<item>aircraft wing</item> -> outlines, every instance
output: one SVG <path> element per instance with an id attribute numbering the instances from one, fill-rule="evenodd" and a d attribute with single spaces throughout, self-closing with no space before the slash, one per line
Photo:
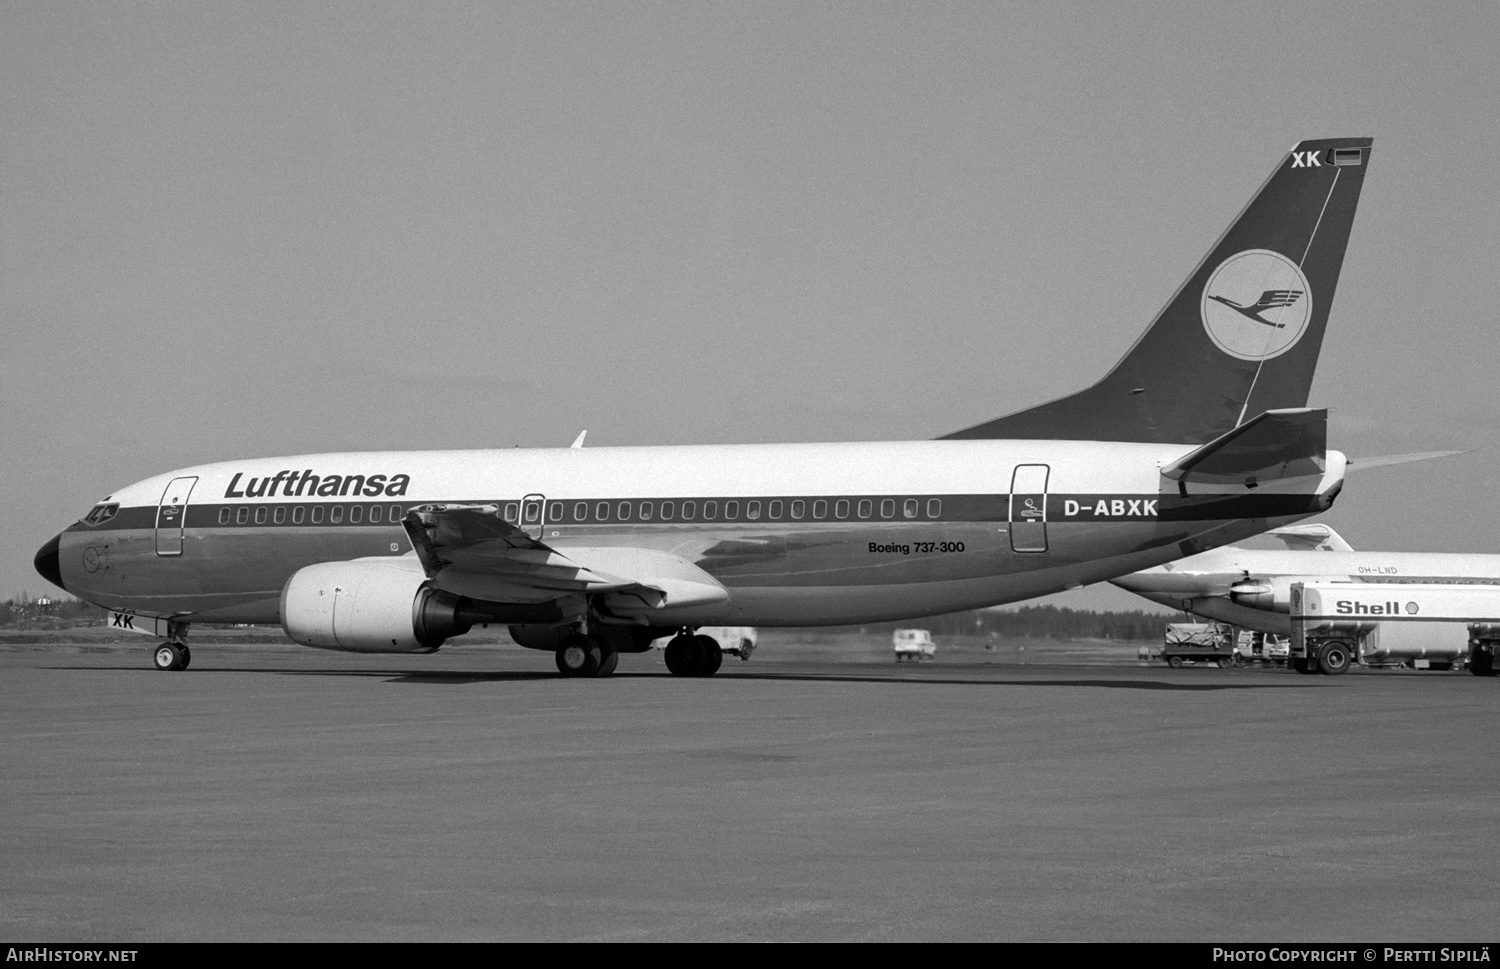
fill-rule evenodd
<path id="1" fill-rule="evenodd" d="M 431 504 L 412 508 L 402 522 L 423 569 L 439 590 L 493 602 L 536 604 L 576 594 L 604 594 L 607 609 L 634 617 L 667 606 L 698 605 L 729 600 L 729 594 L 715 578 L 682 557 L 655 549 L 607 546 L 555 548 L 534 538 L 503 519 L 498 505 Z"/>
<path id="2" fill-rule="evenodd" d="M 1323 409 L 1294 408 L 1267 411 L 1163 467 L 1161 475 L 1183 482 L 1210 484 L 1244 484 L 1252 488 L 1258 482 L 1324 473 L 1326 466 L 1327 412 Z"/>

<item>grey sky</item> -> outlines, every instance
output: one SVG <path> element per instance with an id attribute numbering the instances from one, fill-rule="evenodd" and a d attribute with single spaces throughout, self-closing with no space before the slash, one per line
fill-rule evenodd
<path id="1" fill-rule="evenodd" d="M 0 527 L 0 596 L 45 588 L 30 559 L 44 541 L 117 486 L 183 465 L 242 456 L 373 448 L 564 446 L 586 427 L 591 445 L 928 438 L 1091 383 L 1121 355 L 1287 149 L 1300 138 L 1371 134 L 1377 141 L 1312 400 L 1332 408 L 1333 444 L 1354 456 L 1460 447 L 1479 450 L 1456 459 L 1353 476 L 1329 520 L 1357 547 L 1498 552 L 1489 478 L 1500 459 L 1500 396 L 1492 391 L 1500 256 L 1500 4 L 1478 3 L 1396 4 L 110 4 L 3 3 L 0 15 L 0 319 L 4 335 L 0 487 L 14 511 Z M 1085 593 L 1072 604 L 1138 604 Z"/>

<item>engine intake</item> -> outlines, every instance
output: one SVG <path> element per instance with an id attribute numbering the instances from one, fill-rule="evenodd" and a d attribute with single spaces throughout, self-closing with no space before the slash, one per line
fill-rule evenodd
<path id="1" fill-rule="evenodd" d="M 1238 605 L 1269 612 L 1290 613 L 1291 585 L 1294 581 L 1303 581 L 1312 577 L 1296 576 L 1277 576 L 1265 579 L 1249 578 L 1230 586 L 1229 595 L 1232 602 Z"/>
<path id="2" fill-rule="evenodd" d="M 479 617 L 467 613 L 458 597 L 430 588 L 425 574 L 410 560 L 372 558 L 312 565 L 295 572 L 283 589 L 280 610 L 284 632 L 296 642 L 310 647 L 367 653 L 431 653 L 447 639 L 467 632 Z"/>

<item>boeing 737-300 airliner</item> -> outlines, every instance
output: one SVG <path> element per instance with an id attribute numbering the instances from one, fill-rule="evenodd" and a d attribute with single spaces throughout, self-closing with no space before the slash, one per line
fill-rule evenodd
<path id="1" fill-rule="evenodd" d="M 163 669 L 185 669 L 191 658 L 186 638 L 191 623 L 278 623 L 299 644 L 358 652 L 429 652 L 478 623 L 505 623 L 520 645 L 551 651 L 565 676 L 608 675 L 622 652 L 644 652 L 655 639 L 673 635 L 664 657 L 674 675 L 711 675 L 722 658 L 714 641 L 694 633 L 700 625 L 795 626 L 897 620 L 1026 599 L 1138 571 L 1324 512 L 1342 487 L 1346 459 L 1326 446 L 1326 412 L 1305 407 L 1370 153 L 1370 138 L 1304 141 L 1280 159 L 1269 178 L 1115 368 L 1086 390 L 934 440 L 911 442 L 346 453 L 234 460 L 173 471 L 118 489 L 37 552 L 36 567 L 50 582 L 114 612 L 116 623 L 160 635 L 154 661 Z"/>

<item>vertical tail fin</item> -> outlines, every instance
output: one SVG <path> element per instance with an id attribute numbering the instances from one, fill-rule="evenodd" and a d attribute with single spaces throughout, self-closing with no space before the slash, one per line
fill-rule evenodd
<path id="1" fill-rule="evenodd" d="M 1070 396 L 946 435 L 943 439 L 992 439 L 1001 438 L 1206 443 L 1266 410 L 1305 407 L 1372 146 L 1370 137 L 1303 141 L 1282 158 L 1273 173 L 1121 361 L 1099 383 Z"/>

